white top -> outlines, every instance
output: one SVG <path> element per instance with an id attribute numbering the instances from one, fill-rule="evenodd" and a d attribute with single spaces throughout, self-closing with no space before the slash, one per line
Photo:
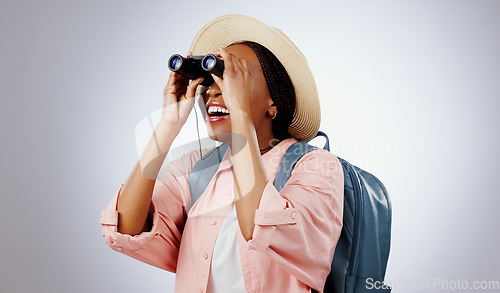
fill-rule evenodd
<path id="1" fill-rule="evenodd" d="M 233 293 L 246 292 L 242 270 L 238 242 L 238 221 L 234 202 L 233 202 L 227 213 L 223 223 L 220 229 L 215 243 L 211 265 L 208 283 L 207 293 L 231 292 Z"/>

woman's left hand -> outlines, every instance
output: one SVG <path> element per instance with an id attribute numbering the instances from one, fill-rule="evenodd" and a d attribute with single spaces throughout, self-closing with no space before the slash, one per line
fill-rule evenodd
<path id="1" fill-rule="evenodd" d="M 224 103 L 231 113 L 235 114 L 240 111 L 250 113 L 250 75 L 248 69 L 246 60 L 240 60 L 234 55 L 228 52 L 225 48 L 221 47 L 219 51 L 212 52 L 216 57 L 221 58 L 224 62 L 224 71 L 222 79 L 217 76 L 212 74 L 215 81 L 221 90 Z"/>

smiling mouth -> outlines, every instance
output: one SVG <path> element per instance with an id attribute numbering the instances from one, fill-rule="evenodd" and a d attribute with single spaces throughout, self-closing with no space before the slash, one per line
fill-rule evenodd
<path id="1" fill-rule="evenodd" d="M 211 121 L 212 120 L 220 120 L 221 118 L 225 118 L 229 117 L 229 111 L 227 108 L 220 106 L 216 105 L 212 105 L 207 108 L 207 113 Z"/>

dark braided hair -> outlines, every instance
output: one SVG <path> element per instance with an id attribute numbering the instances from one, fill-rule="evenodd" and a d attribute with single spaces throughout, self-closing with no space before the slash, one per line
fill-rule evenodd
<path id="1" fill-rule="evenodd" d="M 257 57 L 261 66 L 271 98 L 276 105 L 278 112 L 276 118 L 272 120 L 272 130 L 274 135 L 279 141 L 291 137 L 288 128 L 292 121 L 295 109 L 296 100 L 294 87 L 290 78 L 283 66 L 273 53 L 263 46 L 257 43 L 249 41 L 236 43 L 248 46 L 253 50 Z"/>

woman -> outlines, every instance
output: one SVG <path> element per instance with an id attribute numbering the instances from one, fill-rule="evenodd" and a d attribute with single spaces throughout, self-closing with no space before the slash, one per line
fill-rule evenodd
<path id="1" fill-rule="evenodd" d="M 190 190 L 187 180 L 189 172 L 200 157 L 199 152 L 192 152 L 174 161 L 164 170 L 160 168 L 172 142 L 179 132 L 194 104 L 195 94 L 202 78 L 190 81 L 175 73 L 171 74 L 164 92 L 162 116 L 147 147 L 126 182 L 120 186 L 108 207 L 102 214 L 103 236 L 111 248 L 154 266 L 176 273 L 175 292 L 310 292 L 312 288 L 322 293 L 342 226 L 343 198 L 343 173 L 338 159 L 328 151 L 318 150 L 306 154 L 297 164 L 285 187 L 279 192 L 272 186 L 279 162 L 288 147 L 298 140 L 307 140 L 314 137 L 319 127 L 319 104 L 315 84 L 303 55 L 283 33 L 252 18 L 241 15 L 226 15 L 214 19 L 202 28 L 193 41 L 189 54 L 201 55 L 212 52 L 225 63 L 223 79 L 214 76 L 215 83 L 202 94 L 207 110 L 207 125 L 210 138 L 227 143 L 229 147 L 218 169 L 202 195 L 191 208 Z"/>

